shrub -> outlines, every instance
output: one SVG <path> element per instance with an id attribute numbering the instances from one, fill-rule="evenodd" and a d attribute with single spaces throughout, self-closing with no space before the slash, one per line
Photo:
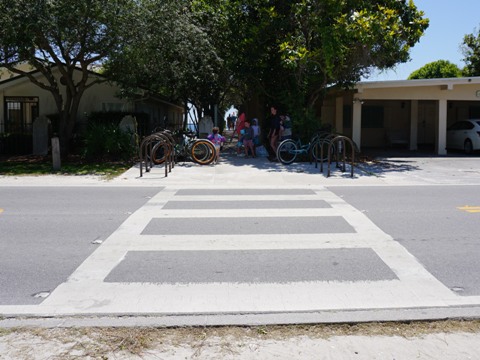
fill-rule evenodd
<path id="1" fill-rule="evenodd" d="M 132 144 L 130 134 L 119 129 L 117 125 L 110 123 L 95 123 L 93 122 L 89 125 L 85 139 L 85 144 L 84 155 L 87 160 L 94 160 L 126 161 L 132 158 L 135 153 L 135 148 Z"/>
<path id="2" fill-rule="evenodd" d="M 0 136 L 0 154 L 16 155 L 20 155 L 31 154 L 33 150 L 33 138 L 31 134 L 11 133 L 2 133 Z"/>

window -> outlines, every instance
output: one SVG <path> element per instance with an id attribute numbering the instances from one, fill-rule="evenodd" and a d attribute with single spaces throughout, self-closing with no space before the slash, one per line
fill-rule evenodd
<path id="1" fill-rule="evenodd" d="M 370 106 L 366 105 L 362 107 L 362 129 L 383 128 L 384 126 L 384 110 L 383 106 Z M 352 106 L 346 105 L 343 109 L 343 128 L 352 128 L 352 118 L 353 114 L 352 110 Z"/>
<path id="2" fill-rule="evenodd" d="M 343 108 L 343 128 L 352 128 L 352 106 L 346 105 L 344 105 Z"/>
<path id="3" fill-rule="evenodd" d="M 367 129 L 380 128 L 384 128 L 384 108 L 381 106 L 362 106 L 362 128 Z"/>
<path id="4" fill-rule="evenodd" d="M 480 106 L 470 106 L 469 109 L 469 118 L 473 119 L 477 119 L 480 118 Z"/>
<path id="5" fill-rule="evenodd" d="M 125 112 L 129 111 L 129 107 L 127 104 L 121 103 L 102 103 L 102 111 L 107 112 Z"/>
<path id="6" fill-rule="evenodd" d="M 472 122 L 468 121 L 458 121 L 450 126 L 447 130 L 451 131 L 464 130 L 472 130 L 475 126 Z"/>
<path id="7" fill-rule="evenodd" d="M 33 121 L 39 116 L 39 102 L 38 97 L 5 97 L 5 122 L 4 131 L 10 133 L 32 134 Z"/>
<path id="8" fill-rule="evenodd" d="M 457 122 L 453 124 L 447 129 L 452 131 L 459 130 L 460 130 L 462 126 L 462 122 Z"/>

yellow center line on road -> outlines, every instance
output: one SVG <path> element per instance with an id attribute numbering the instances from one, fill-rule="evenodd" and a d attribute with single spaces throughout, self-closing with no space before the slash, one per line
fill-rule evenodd
<path id="1" fill-rule="evenodd" d="M 468 206 L 458 207 L 457 208 L 457 209 L 471 213 L 480 213 L 480 206 L 470 206 L 466 205 Z"/>

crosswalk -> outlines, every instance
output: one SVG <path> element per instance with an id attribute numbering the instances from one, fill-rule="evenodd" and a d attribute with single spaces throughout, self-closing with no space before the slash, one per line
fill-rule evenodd
<path id="1" fill-rule="evenodd" d="M 480 299 L 472 297 L 459 297 L 430 274 L 412 255 L 369 220 L 367 216 L 324 187 L 266 189 L 250 187 L 233 189 L 206 187 L 177 188 L 167 186 L 128 218 L 75 272 L 34 310 L 38 313 L 58 315 L 73 314 L 154 314 L 158 315 L 187 314 L 247 314 L 372 309 L 437 307 L 476 304 Z"/>

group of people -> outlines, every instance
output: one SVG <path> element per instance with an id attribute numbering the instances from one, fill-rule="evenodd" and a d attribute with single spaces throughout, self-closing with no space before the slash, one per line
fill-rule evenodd
<path id="1" fill-rule="evenodd" d="M 258 121 L 258 119 L 254 118 L 252 120 L 246 119 L 245 112 L 242 112 L 238 118 L 235 126 L 235 130 L 237 134 L 238 138 L 237 147 L 237 155 L 241 155 L 242 145 L 244 149 L 244 153 L 245 157 L 256 157 L 256 146 L 259 146 L 261 144 L 260 135 L 260 127 Z"/>
<path id="2" fill-rule="evenodd" d="M 235 126 L 235 121 L 236 123 L 237 118 L 235 114 L 236 113 L 230 113 L 227 118 L 227 126 L 228 130 L 234 130 Z"/>
<path id="3" fill-rule="evenodd" d="M 227 127 L 234 130 L 238 137 L 237 148 L 237 155 L 242 156 L 256 158 L 256 148 L 262 145 L 261 136 L 261 131 L 259 122 L 257 118 L 247 119 L 244 111 L 241 111 L 238 117 L 231 115 L 227 118 Z M 274 104 L 270 107 L 269 130 L 267 136 L 267 147 L 270 153 L 269 160 L 276 161 L 276 154 L 279 143 L 284 140 L 292 137 L 292 131 L 291 120 L 289 116 L 279 114 L 278 108 Z M 221 147 L 226 140 L 219 132 L 219 127 L 214 127 L 208 138 L 216 146 L 216 155 L 215 162 L 217 162 Z M 231 123 L 232 119 L 235 119 L 235 124 Z"/>

